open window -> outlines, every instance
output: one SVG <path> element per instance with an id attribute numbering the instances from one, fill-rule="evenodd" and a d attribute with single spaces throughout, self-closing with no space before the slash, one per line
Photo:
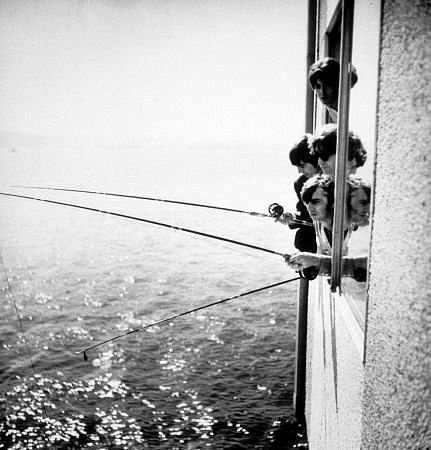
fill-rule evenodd
<path id="1" fill-rule="evenodd" d="M 368 213 L 372 204 L 370 196 L 371 189 L 364 193 L 363 185 L 373 186 L 373 167 L 375 148 L 375 134 L 378 64 L 380 5 L 372 6 L 373 11 L 367 10 L 365 15 L 363 9 L 371 6 L 348 0 L 341 0 L 335 7 L 326 29 L 323 56 L 331 56 L 341 62 L 338 113 L 338 128 L 335 208 L 333 234 L 331 288 L 346 299 L 360 328 L 364 331 L 367 295 L 367 277 L 361 280 L 359 276 L 352 278 L 354 269 L 357 275 L 361 274 L 355 265 L 363 269 L 363 275 L 369 271 L 367 266 L 370 238 L 370 226 L 368 220 L 355 219 L 361 226 L 355 226 L 349 242 L 348 258 L 357 262 L 346 273 L 343 261 L 343 242 L 345 230 L 351 221 L 352 211 L 359 216 L 366 214 L 365 207 L 368 200 Z M 348 131 L 353 131 L 360 139 L 367 153 L 367 160 L 363 167 L 354 170 L 354 177 L 362 179 L 357 190 L 346 184 L 349 174 L 347 161 Z M 357 83 L 351 90 L 352 62 L 359 78 Z M 322 111 L 322 123 L 331 122 L 329 116 Z M 363 53 L 366 47 L 367 54 Z"/>

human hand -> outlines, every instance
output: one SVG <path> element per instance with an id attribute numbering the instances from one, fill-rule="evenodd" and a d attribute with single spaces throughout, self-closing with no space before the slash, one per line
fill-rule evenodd
<path id="1" fill-rule="evenodd" d="M 291 256 L 289 255 L 285 255 L 285 261 L 289 267 L 297 271 L 300 271 L 306 268 L 311 267 L 320 267 L 320 255 L 312 253 L 306 252 L 300 252 Z"/>
<path id="2" fill-rule="evenodd" d="M 275 221 L 281 223 L 285 225 L 288 225 L 295 221 L 295 215 L 291 213 L 287 212 L 286 212 L 282 214 L 282 215 L 275 219 Z"/>

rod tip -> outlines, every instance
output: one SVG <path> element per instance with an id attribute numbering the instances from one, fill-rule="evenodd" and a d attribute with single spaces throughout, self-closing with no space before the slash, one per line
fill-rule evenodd
<path id="1" fill-rule="evenodd" d="M 88 361 L 88 357 L 85 351 L 83 353 L 83 358 L 86 363 Z"/>

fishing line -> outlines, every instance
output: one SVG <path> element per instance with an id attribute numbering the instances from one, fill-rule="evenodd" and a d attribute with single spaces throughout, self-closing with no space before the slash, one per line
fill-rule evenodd
<path id="1" fill-rule="evenodd" d="M 7 284 L 8 289 L 10 293 L 10 297 L 12 300 L 18 320 L 20 329 L 23 337 L 24 342 L 29 358 L 33 372 L 36 375 L 35 367 L 33 361 L 32 355 L 27 341 L 26 336 L 22 322 L 19 312 L 11 286 L 7 273 L 3 259 L 3 258 L 0 252 L 0 259 L 5 276 Z"/>
<path id="2" fill-rule="evenodd" d="M 151 323 L 131 330 L 127 332 L 121 334 L 105 340 L 88 347 L 76 353 L 78 354 L 83 353 L 84 362 L 88 360 L 87 352 L 93 349 L 136 332 L 138 332 L 157 325 L 164 323 L 200 310 L 242 297 L 259 292 L 298 280 L 302 277 L 296 277 L 269 285 L 243 293 L 227 298 L 185 311 Z"/>
<path id="3" fill-rule="evenodd" d="M 18 318 L 22 334 L 23 334 L 25 344 L 29 357 L 34 375 L 36 376 L 35 366 L 33 362 L 31 353 L 28 346 L 22 323 L 15 303 L 14 296 L 5 270 L 5 266 L 0 251 L 0 257 L 3 268 L 5 272 L 6 278 L 8 285 Z M 32 293 L 30 293 L 30 297 L 36 298 L 35 294 L 36 290 L 35 287 L 35 283 L 31 275 L 28 262 L 23 253 L 19 251 L 19 246 L 14 249 L 20 253 L 20 259 L 24 261 L 24 268 L 27 276 L 30 281 Z M 42 327 L 46 342 L 49 343 L 49 341 L 44 319 L 40 308 L 36 307 L 39 314 Z M 42 402 L 41 407 L 42 407 L 46 417 L 49 417 L 48 411 L 45 402 Z M 15 213 L 13 216 L 13 221 L 16 227 L 18 227 L 17 219 Z M 36 389 L 40 389 L 35 378 L 31 384 L 31 385 L 35 386 L 36 384 Z M 39 374 L 41 371 L 46 372 L 46 367 L 39 366 Z"/>
<path id="4" fill-rule="evenodd" d="M 247 214 L 256 217 L 280 218 L 284 211 L 283 207 L 277 203 L 273 203 L 268 207 L 269 214 L 230 208 L 204 204 L 181 201 L 151 197 L 114 193 L 100 191 L 84 190 L 64 188 L 31 186 L 12 185 L 13 188 L 19 188 L 44 190 L 68 192 L 92 194 L 118 197 L 160 202 L 183 205 L 197 207 L 219 210 L 238 213 Z M 293 218 L 292 223 L 307 226 L 313 226 L 312 223 Z"/>
<path id="5" fill-rule="evenodd" d="M 29 267 L 29 262 L 21 247 L 22 246 L 16 246 L 15 251 L 18 255 L 20 262 L 23 263 L 24 268 L 26 276 L 30 283 L 31 288 L 30 297 L 36 298 L 36 285 L 35 281 L 32 276 L 31 271 Z M 49 344 L 49 339 L 48 334 L 46 328 L 46 323 L 42 314 L 41 309 L 37 307 L 38 312 L 42 326 L 43 331 L 47 345 Z M 13 214 L 13 223 L 17 229 L 20 227 L 19 221 L 18 220 L 16 214 Z"/>
<path id="6" fill-rule="evenodd" d="M 74 208 L 96 212 L 113 216 L 125 218 L 167 228 L 213 239 L 219 240 L 225 242 L 250 248 L 264 252 L 282 256 L 283 258 L 290 255 L 265 248 L 222 237 L 215 235 L 185 228 L 180 227 L 169 224 L 154 221 L 135 216 L 128 215 L 100 209 L 93 208 L 75 204 L 62 202 L 40 198 L 8 193 L 0 192 L 1 195 L 38 201 L 53 204 L 72 207 Z"/>

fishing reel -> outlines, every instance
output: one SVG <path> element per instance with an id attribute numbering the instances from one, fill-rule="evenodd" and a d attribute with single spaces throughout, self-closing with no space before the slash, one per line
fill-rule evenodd
<path id="1" fill-rule="evenodd" d="M 310 281 L 315 279 L 318 275 L 320 270 L 319 267 L 315 267 L 312 266 L 305 268 L 300 271 L 299 274 L 301 278 L 306 279 Z"/>
<path id="2" fill-rule="evenodd" d="M 277 203 L 273 203 L 271 204 L 270 204 L 268 209 L 270 216 L 274 218 L 278 218 L 281 217 L 284 212 L 284 210 L 282 206 Z"/>

